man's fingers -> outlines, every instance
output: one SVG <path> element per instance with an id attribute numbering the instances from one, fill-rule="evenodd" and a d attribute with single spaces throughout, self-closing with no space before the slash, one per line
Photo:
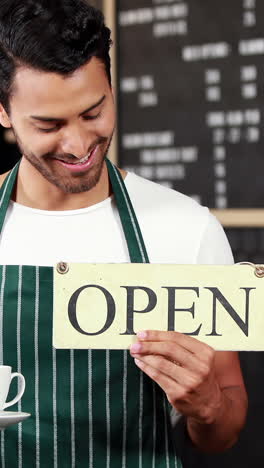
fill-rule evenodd
<path id="1" fill-rule="evenodd" d="M 202 379 L 197 375 L 173 362 L 168 360 L 161 356 L 147 355 L 149 356 L 135 356 L 135 363 L 146 373 L 161 386 L 166 393 L 170 393 L 171 392 L 179 398 L 183 398 L 186 393 L 194 391 L 197 386 L 201 383 Z"/>
<path id="2" fill-rule="evenodd" d="M 159 385 L 168 396 L 170 394 L 176 396 L 177 394 L 181 395 L 182 390 L 181 386 L 177 381 L 172 378 L 172 372 L 169 365 L 174 366 L 168 360 L 166 365 L 162 368 L 167 370 L 168 374 L 161 372 L 157 366 L 159 361 L 158 359 L 153 364 L 153 359 L 156 359 L 152 356 L 149 356 L 142 359 L 141 357 L 135 359 L 135 364 L 147 375 Z"/>
<path id="3" fill-rule="evenodd" d="M 131 356 L 146 356 L 150 355 L 162 357 L 169 361 L 176 363 L 181 366 L 185 368 L 198 374 L 206 375 L 208 371 L 209 365 L 200 357 L 190 352 L 184 348 L 180 346 L 174 341 L 148 342 L 150 341 L 141 341 L 132 345 L 130 349 Z"/>
<path id="4" fill-rule="evenodd" d="M 209 356 L 214 352 L 212 348 L 208 345 L 202 342 L 197 339 L 187 335 L 174 331 L 164 331 L 149 330 L 145 331 L 137 332 L 137 336 L 140 341 L 150 341 L 154 342 L 171 341 L 176 343 L 192 353 L 199 355 L 201 352 Z"/>

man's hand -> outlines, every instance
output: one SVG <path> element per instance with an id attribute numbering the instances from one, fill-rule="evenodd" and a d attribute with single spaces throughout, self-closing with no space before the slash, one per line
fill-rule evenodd
<path id="1" fill-rule="evenodd" d="M 239 432 L 244 423 L 247 405 L 247 399 L 239 364 L 237 353 L 216 352 L 209 346 L 189 336 L 174 332 L 147 331 L 138 333 L 139 341 L 132 346 L 130 351 L 138 367 L 157 383 L 165 392 L 169 401 L 175 409 L 187 417 L 187 426 L 190 437 L 197 446 L 204 450 L 215 451 L 221 450 L 233 444 L 236 440 Z"/>
<path id="2" fill-rule="evenodd" d="M 214 421 L 221 405 L 222 401 L 222 393 L 215 376 L 215 351 L 207 345 L 193 338 L 174 332 L 165 332 L 151 331 L 147 333 L 145 340 L 140 341 L 131 347 L 131 355 L 136 358 L 136 363 L 145 373 L 159 384 L 166 394 L 169 401 L 173 407 L 186 416 L 190 416 L 202 423 L 210 423 Z M 139 339 L 145 336 L 139 335 Z"/>

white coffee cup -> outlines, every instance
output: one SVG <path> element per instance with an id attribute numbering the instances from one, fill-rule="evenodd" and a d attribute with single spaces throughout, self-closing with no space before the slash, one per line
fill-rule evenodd
<path id="1" fill-rule="evenodd" d="M 0 411 L 2 411 L 18 402 L 24 394 L 25 388 L 25 380 L 22 374 L 16 372 L 12 374 L 12 369 L 10 366 L 0 365 Z M 20 383 L 18 393 L 14 399 L 8 402 L 6 402 L 11 382 L 16 376 Z"/>

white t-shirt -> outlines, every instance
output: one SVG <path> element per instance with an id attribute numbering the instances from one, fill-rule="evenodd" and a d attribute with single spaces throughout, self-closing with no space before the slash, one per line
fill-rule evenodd
<path id="1" fill-rule="evenodd" d="M 110 197 L 102 202 L 87 208 L 70 211 L 49 211 L 32 209 L 10 201 L 3 231 L 0 238 L 0 264 L 52 266 L 61 261 L 69 262 L 108 263 L 128 262 L 129 258 L 127 246 L 114 200 Z M 231 251 L 223 230 L 219 223 L 212 215 L 207 208 L 199 206 L 195 201 L 184 195 L 142 178 L 132 173 L 128 173 L 125 183 L 137 216 L 151 263 L 199 264 L 231 264 L 233 260 Z"/>

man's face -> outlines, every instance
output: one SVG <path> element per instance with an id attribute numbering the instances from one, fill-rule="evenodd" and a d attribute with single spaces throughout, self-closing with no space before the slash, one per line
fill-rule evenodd
<path id="1" fill-rule="evenodd" d="M 90 190 L 98 183 L 101 175 L 104 159 L 110 144 L 113 134 L 115 117 L 112 91 L 109 85 L 104 66 L 98 59 L 93 58 L 90 62 L 77 70 L 68 78 L 55 73 L 49 73 L 28 68 L 20 68 L 17 72 L 14 83 L 14 92 L 10 101 L 10 115 L 5 119 L 1 118 L 1 123 L 5 126 L 12 126 L 20 149 L 24 157 L 41 173 L 44 178 L 66 193 L 78 193 Z"/>

